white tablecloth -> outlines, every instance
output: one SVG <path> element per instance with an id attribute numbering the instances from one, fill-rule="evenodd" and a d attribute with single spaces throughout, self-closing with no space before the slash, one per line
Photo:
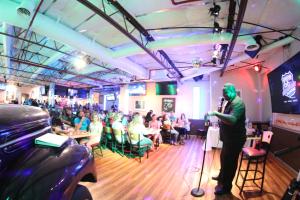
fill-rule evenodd
<path id="1" fill-rule="evenodd" d="M 217 148 L 222 148 L 222 141 L 219 140 L 220 135 L 219 131 L 219 127 L 214 127 L 210 126 L 208 129 L 207 133 L 206 142 L 206 151 L 211 151 L 212 149 L 212 147 Z M 248 135 L 253 134 L 251 133 L 255 132 L 255 129 L 251 128 L 246 128 L 247 132 L 245 133 Z M 250 146 L 250 141 L 247 140 L 245 144 L 245 146 Z M 204 143 L 202 148 L 203 150 L 204 148 Z"/>

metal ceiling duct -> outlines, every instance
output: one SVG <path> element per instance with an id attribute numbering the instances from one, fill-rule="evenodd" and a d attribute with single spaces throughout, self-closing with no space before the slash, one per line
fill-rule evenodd
<path id="1" fill-rule="evenodd" d="M 36 6 L 34 0 L 22 0 L 21 4 L 17 7 L 17 13 L 22 16 L 30 17 L 33 13 L 34 10 Z"/>
<path id="2" fill-rule="evenodd" d="M 102 62 L 107 63 L 113 66 L 129 73 L 143 78 L 147 77 L 148 72 L 145 68 L 141 66 L 136 64 L 130 60 L 126 58 L 118 59 L 113 58 L 112 55 L 113 51 L 111 49 L 104 47 L 98 43 L 77 32 L 70 28 L 56 21 L 51 18 L 39 13 L 37 13 L 34 23 L 32 25 L 31 30 L 41 35 L 69 46 L 77 50 L 86 52 L 89 55 L 96 58 L 99 58 Z M 6 8 L 1 10 L 0 15 L 0 22 L 6 22 L 12 25 L 26 29 L 28 28 L 30 22 L 30 18 L 26 18 L 21 16 L 17 14 L 16 10 L 19 5 L 12 1 L 6 0 L 8 1 L 0 1 L 0 8 Z"/>
<path id="3" fill-rule="evenodd" d="M 209 34 L 199 34 L 190 36 L 173 38 L 167 39 L 163 39 L 154 41 L 147 44 L 147 48 L 153 50 L 165 49 L 172 48 L 189 46 L 194 45 L 198 45 L 217 44 L 215 43 L 222 44 L 229 44 L 232 38 L 233 33 L 227 33 L 215 34 L 211 33 Z M 132 45 L 119 49 L 113 53 L 113 57 L 117 58 L 121 57 L 125 57 L 134 55 L 144 53 L 142 49 L 135 45 Z M 254 47 L 258 45 L 254 38 L 252 36 L 248 35 L 249 36 L 244 36 L 238 37 L 237 42 L 237 44 L 240 44 L 245 46 L 245 50 L 248 49 L 248 46 Z"/>

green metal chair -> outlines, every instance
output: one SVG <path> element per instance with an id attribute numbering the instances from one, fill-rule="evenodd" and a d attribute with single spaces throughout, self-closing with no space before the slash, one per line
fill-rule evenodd
<path id="1" fill-rule="evenodd" d="M 149 157 L 149 146 L 147 145 L 140 145 L 140 135 L 138 136 L 138 140 L 139 142 L 137 144 L 133 144 L 130 137 L 128 133 L 127 132 L 128 137 L 129 147 L 129 153 L 130 157 L 136 156 L 136 154 L 139 158 L 140 163 L 141 163 L 141 159 L 146 151 L 147 154 L 147 160 Z"/>
<path id="2" fill-rule="evenodd" d="M 113 129 L 112 133 L 112 137 L 115 142 L 114 143 L 114 147 L 116 151 L 119 151 L 120 148 L 121 150 L 121 152 L 120 152 L 121 156 L 124 156 L 125 154 L 125 148 L 127 140 L 126 139 L 126 135 L 127 137 L 126 133 L 123 133 L 122 130 L 118 129 Z M 120 142 L 115 138 L 117 137 L 121 137 L 121 142 Z"/>
<path id="3" fill-rule="evenodd" d="M 113 128 L 105 126 L 104 129 L 105 146 L 106 149 L 107 147 L 107 145 L 110 144 L 110 147 L 113 152 L 115 151 L 115 143 L 114 145 L 115 141 L 113 138 L 113 134 L 112 129 Z"/>

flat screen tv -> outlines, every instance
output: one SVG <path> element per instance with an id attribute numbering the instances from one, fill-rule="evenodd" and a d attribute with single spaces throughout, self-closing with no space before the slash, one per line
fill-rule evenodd
<path id="1" fill-rule="evenodd" d="M 77 95 L 78 98 L 87 99 L 88 98 L 89 90 L 81 89 L 79 89 Z"/>
<path id="2" fill-rule="evenodd" d="M 156 83 L 156 95 L 177 95 L 177 82 L 175 81 L 170 81 L 168 82 L 160 82 Z"/>
<path id="3" fill-rule="evenodd" d="M 67 88 L 59 85 L 55 85 L 55 95 L 58 95 L 64 97 L 62 96 L 67 96 Z"/>
<path id="4" fill-rule="evenodd" d="M 70 89 L 69 87 L 68 92 L 68 96 L 73 97 L 78 95 L 78 90 L 74 89 Z"/>
<path id="5" fill-rule="evenodd" d="M 128 87 L 129 96 L 139 96 L 146 95 L 146 83 L 131 83 L 133 84 L 129 84 Z"/>
<path id="6" fill-rule="evenodd" d="M 109 101 L 115 101 L 115 95 L 113 94 L 108 94 L 110 95 L 106 95 L 106 100 Z"/>
<path id="7" fill-rule="evenodd" d="M 296 114 L 300 114 L 300 51 L 297 54 L 268 74 L 268 78 L 270 90 L 272 106 L 272 112 L 277 113 Z"/>

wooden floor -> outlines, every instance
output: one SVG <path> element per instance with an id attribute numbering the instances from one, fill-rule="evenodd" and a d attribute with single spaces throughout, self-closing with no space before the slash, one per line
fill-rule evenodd
<path id="1" fill-rule="evenodd" d="M 262 195 L 255 192 L 251 192 L 243 193 L 240 197 L 238 188 L 235 185 L 232 190 L 232 195 L 226 195 L 218 198 L 214 194 L 215 181 L 210 178 L 218 174 L 219 166 L 219 150 L 214 150 L 207 153 L 205 162 L 204 173 L 201 188 L 205 189 L 205 195 L 201 198 L 194 198 L 189 194 L 192 188 L 197 187 L 199 178 L 199 172 L 203 156 L 202 146 L 203 141 L 193 135 L 191 139 L 187 140 L 185 146 L 178 146 L 162 145 L 158 151 L 150 152 L 149 159 L 144 158 L 140 164 L 137 159 L 130 159 L 123 157 L 116 153 L 113 153 L 109 150 L 104 150 L 104 157 L 96 157 L 96 163 L 98 178 L 98 182 L 85 184 L 91 192 L 94 200 L 174 200 L 197 199 L 205 199 L 209 200 L 218 199 L 257 199 L 261 200 L 266 199 L 280 199 L 291 179 L 297 175 L 288 169 L 271 155 L 268 158 L 264 188 L 264 192 Z M 246 189 L 255 190 L 253 186 Z"/>

